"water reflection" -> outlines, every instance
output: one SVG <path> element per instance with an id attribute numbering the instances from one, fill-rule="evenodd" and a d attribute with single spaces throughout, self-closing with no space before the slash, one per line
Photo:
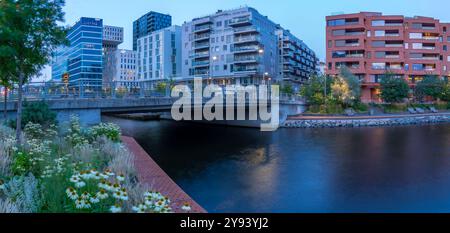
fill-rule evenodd
<path id="1" fill-rule="evenodd" d="M 450 125 L 420 126 L 387 128 L 335 129 L 283 129 L 273 133 L 262 132 L 252 129 L 169 122 L 138 122 L 106 118 L 121 125 L 125 134 L 134 136 L 172 178 L 195 199 L 210 212 L 450 212 Z"/>

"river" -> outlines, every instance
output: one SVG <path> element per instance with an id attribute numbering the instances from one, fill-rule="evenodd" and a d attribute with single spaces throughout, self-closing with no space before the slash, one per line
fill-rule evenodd
<path id="1" fill-rule="evenodd" d="M 257 129 L 241 128 L 212 125 L 166 121 L 158 121 L 144 122 L 107 117 L 103 117 L 103 121 L 120 124 L 124 135 L 133 136 L 161 167 L 193 198 L 209 212 L 230 213 L 230 212 L 321 213 L 366 212 L 370 213 L 385 212 L 450 212 L 450 124 L 385 128 L 317 129 L 281 129 L 276 132 L 261 132 Z"/>

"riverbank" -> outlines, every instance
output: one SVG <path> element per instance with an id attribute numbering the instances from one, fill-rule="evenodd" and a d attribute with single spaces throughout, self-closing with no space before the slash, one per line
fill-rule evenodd
<path id="1" fill-rule="evenodd" d="M 138 144 L 134 138 L 130 137 L 122 136 L 122 141 L 124 144 L 134 156 L 134 162 L 138 178 L 141 183 L 150 187 L 155 190 L 157 190 L 170 198 L 173 211 L 176 213 L 186 213 L 180 208 L 185 203 L 189 203 L 192 209 L 191 213 L 206 213 L 206 211 L 176 184 L 159 166 L 142 147 Z"/>
<path id="2" fill-rule="evenodd" d="M 437 114 L 406 115 L 393 115 L 371 116 L 356 116 L 352 117 L 340 116 L 304 116 L 292 117 L 282 124 L 282 127 L 287 128 L 337 128 L 342 127 L 346 128 L 361 127 L 370 127 L 391 126 L 412 125 L 427 124 L 446 123 L 450 123 L 450 113 L 439 113 Z"/>

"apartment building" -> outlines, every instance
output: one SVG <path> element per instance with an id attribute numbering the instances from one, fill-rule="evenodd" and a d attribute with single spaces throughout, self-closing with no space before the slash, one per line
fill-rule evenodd
<path id="1" fill-rule="evenodd" d="M 137 50 L 137 40 L 141 37 L 146 36 L 155 31 L 171 26 L 172 22 L 172 18 L 170 15 L 166 14 L 159 13 L 157 12 L 151 11 L 146 14 L 142 16 L 137 20 L 136 19 L 133 23 L 133 50 Z"/>
<path id="2" fill-rule="evenodd" d="M 112 82 L 117 79 L 117 74 L 116 69 L 120 63 L 118 59 L 117 54 L 118 47 L 123 41 L 124 35 L 124 31 L 122 27 L 103 25 L 103 42 L 102 40 L 103 47 L 103 82 L 102 84 L 103 88 L 111 88 Z"/>
<path id="3" fill-rule="evenodd" d="M 105 66 L 104 72 L 105 76 L 110 77 L 109 81 L 104 83 L 103 88 L 123 88 L 127 89 L 138 88 L 139 84 L 137 78 L 137 55 L 136 51 L 123 49 L 117 49 L 109 52 L 107 57 L 110 62 L 107 66 Z"/>
<path id="4" fill-rule="evenodd" d="M 387 71 L 401 78 L 405 78 L 412 87 L 426 75 L 449 76 L 450 54 L 448 50 L 450 43 L 450 38 L 447 31 L 450 27 L 449 23 L 442 23 L 437 19 L 419 16 L 413 17 L 407 17 L 399 15 L 385 15 L 375 12 L 361 12 L 354 14 L 333 15 L 327 17 L 326 38 L 327 53 L 326 58 L 326 73 L 330 75 L 338 75 L 340 67 L 345 66 L 362 81 L 362 101 L 367 102 L 375 102 L 380 101 L 379 81 Z"/>
<path id="5" fill-rule="evenodd" d="M 219 10 L 214 14 L 194 19 L 182 25 L 182 77 L 188 80 L 199 77 L 217 84 L 259 84 L 287 80 L 305 80 L 316 68 L 317 57 L 305 44 L 280 26 L 261 14 L 253 8 L 246 7 L 225 11 Z M 292 64 L 284 65 L 285 61 Z"/>
<path id="6" fill-rule="evenodd" d="M 81 89 L 79 88 L 98 90 L 102 88 L 103 66 L 102 52 L 103 32 L 103 20 L 101 19 L 83 17 L 71 27 L 68 33 L 67 38 L 70 44 L 69 46 L 61 46 L 56 50 L 52 59 L 52 80 L 57 81 L 61 81 L 62 77 L 65 73 L 69 73 L 69 86 L 75 88 Z"/>
<path id="7" fill-rule="evenodd" d="M 181 26 L 172 26 L 154 32 L 137 40 L 137 80 L 145 87 L 154 87 L 159 82 L 166 81 L 173 78 L 181 76 L 181 30 Z"/>

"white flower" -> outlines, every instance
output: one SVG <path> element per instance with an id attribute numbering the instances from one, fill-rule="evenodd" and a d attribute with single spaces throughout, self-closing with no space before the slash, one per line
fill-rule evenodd
<path id="1" fill-rule="evenodd" d="M 117 180 L 121 182 L 125 180 L 125 177 L 122 173 L 120 176 L 119 174 L 116 178 Z"/>
<path id="2" fill-rule="evenodd" d="M 96 195 L 99 199 L 104 199 L 108 198 L 108 195 L 105 190 L 103 190 L 103 189 L 99 191 Z"/>
<path id="3" fill-rule="evenodd" d="M 91 196 L 88 192 L 84 192 L 80 197 L 84 200 L 88 200 Z"/>
<path id="4" fill-rule="evenodd" d="M 90 202 L 94 204 L 97 203 L 101 202 L 100 201 L 100 200 L 95 194 L 94 196 L 90 198 Z"/>
<path id="5" fill-rule="evenodd" d="M 110 177 L 105 173 L 100 173 L 100 177 L 104 179 L 108 179 Z"/>
<path id="6" fill-rule="evenodd" d="M 91 206 L 89 202 L 88 201 L 81 198 L 78 198 L 75 202 L 77 210 L 78 209 L 86 209 L 91 208 Z"/>
<path id="7" fill-rule="evenodd" d="M 187 212 L 191 211 L 191 205 L 190 207 L 189 203 L 185 203 L 181 208 L 183 210 Z"/>
<path id="8" fill-rule="evenodd" d="M 146 199 L 148 200 L 145 200 L 145 205 L 149 207 L 152 207 L 154 204 L 154 202 L 150 200 Z"/>
<path id="9" fill-rule="evenodd" d="M 145 213 L 145 212 L 147 208 L 148 207 L 142 204 L 141 204 L 137 206 L 133 206 L 132 209 L 134 212 L 139 213 Z"/>
<path id="10" fill-rule="evenodd" d="M 77 175 L 73 175 L 72 177 L 71 175 L 70 181 L 74 183 L 76 183 L 80 181 L 81 180 L 79 176 Z"/>
<path id="11" fill-rule="evenodd" d="M 115 174 L 110 170 L 108 169 L 104 171 L 105 174 L 109 176 L 114 176 Z"/>
<path id="12" fill-rule="evenodd" d="M 5 186 L 4 181 L 0 179 L 0 190 L 5 190 Z"/>
<path id="13" fill-rule="evenodd" d="M 120 206 L 118 205 L 113 205 L 115 206 L 111 206 L 110 211 L 113 213 L 120 213 L 122 210 Z"/>
<path id="14" fill-rule="evenodd" d="M 92 178 L 96 180 L 100 180 L 102 177 L 100 173 L 99 172 L 95 172 L 97 173 L 93 174 Z"/>
<path id="15" fill-rule="evenodd" d="M 80 188 L 84 187 L 86 184 L 86 183 L 82 181 L 78 181 L 80 182 L 75 183 L 75 187 Z"/>

